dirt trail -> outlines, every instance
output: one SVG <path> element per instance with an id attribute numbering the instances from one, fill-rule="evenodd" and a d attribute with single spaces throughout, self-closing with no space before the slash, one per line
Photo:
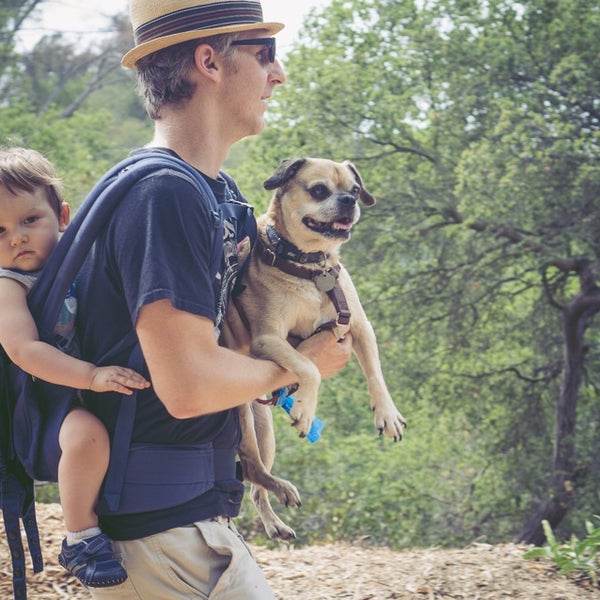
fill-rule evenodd
<path id="1" fill-rule="evenodd" d="M 330 544 L 296 549 L 287 547 L 276 550 L 254 548 L 255 554 L 279 600 L 377 600 L 400 599 L 423 600 L 492 600 L 508 599 L 531 600 L 600 600 L 600 590 L 594 590 L 566 578 L 557 576 L 550 563 L 525 560 L 521 557 L 528 547 L 512 545 L 491 545 L 477 544 L 465 549 L 426 549 L 398 552 L 387 549 L 344 544 Z M 46 569 L 40 574 L 27 573 L 29 600 L 82 600 L 90 598 L 77 582 L 66 574 L 56 560 L 63 534 L 62 516 L 59 504 L 38 505 L 38 517 Z M 3 529 L 0 525 L 0 599 L 5 600 L 12 598 L 10 561 Z"/>

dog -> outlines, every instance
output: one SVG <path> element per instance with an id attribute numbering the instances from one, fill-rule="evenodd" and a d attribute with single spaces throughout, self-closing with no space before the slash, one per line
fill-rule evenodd
<path id="1" fill-rule="evenodd" d="M 242 279 L 242 291 L 235 301 L 250 330 L 252 355 L 271 360 L 298 375 L 298 386 L 294 394 L 295 401 L 289 412 L 293 424 L 302 438 L 308 434 L 316 412 L 320 375 L 315 365 L 296 350 L 293 345 L 322 329 L 331 329 L 340 340 L 350 329 L 352 335 L 353 349 L 367 381 L 370 404 L 377 430 L 395 441 L 402 439 L 406 421 L 396 408 L 386 386 L 381 368 L 375 335 L 349 274 L 339 261 L 341 246 L 350 239 L 352 229 L 360 217 L 359 200 L 367 207 L 375 204 L 375 198 L 368 192 L 356 167 L 349 160 L 341 163 L 326 159 L 301 157 L 283 160 L 264 184 L 265 189 L 275 191 L 267 211 L 257 219 L 258 236 Z M 300 495 L 291 482 L 270 475 L 275 455 L 275 439 L 270 407 L 257 401 L 240 408 L 242 439 L 239 456 L 245 479 L 252 483 L 251 497 L 269 536 L 286 540 L 295 538 L 295 532 L 279 519 L 271 507 L 267 491 L 271 491 L 286 506 L 300 506 Z"/>

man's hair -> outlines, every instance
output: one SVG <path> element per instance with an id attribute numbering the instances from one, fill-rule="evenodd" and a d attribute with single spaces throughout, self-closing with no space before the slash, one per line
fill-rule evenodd
<path id="1" fill-rule="evenodd" d="M 6 187 L 12 194 L 16 195 L 20 192 L 33 192 L 40 187 L 44 188 L 48 202 L 59 218 L 63 201 L 63 188 L 52 163 L 36 150 L 20 147 L 0 147 L 0 184 Z"/>
<path id="2" fill-rule="evenodd" d="M 160 118 L 162 108 L 167 105 L 175 105 L 184 103 L 192 97 L 195 91 L 195 84 L 189 81 L 188 76 L 194 65 L 194 54 L 197 47 L 201 44 L 208 44 L 226 60 L 230 58 L 234 50 L 230 43 L 237 38 L 239 34 L 222 34 L 204 38 L 192 40 L 171 46 L 150 54 L 137 61 L 136 65 L 138 94 L 143 98 L 146 111 L 151 118 L 155 120 Z"/>

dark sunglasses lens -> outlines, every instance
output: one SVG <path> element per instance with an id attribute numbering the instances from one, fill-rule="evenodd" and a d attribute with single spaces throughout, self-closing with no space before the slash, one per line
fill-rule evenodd
<path id="1" fill-rule="evenodd" d="M 276 53 L 276 43 L 275 38 L 269 38 L 270 42 L 269 43 L 269 59 L 271 63 L 275 63 Z"/>
<path id="2" fill-rule="evenodd" d="M 251 39 L 237 40 L 230 43 L 234 46 L 239 45 L 263 45 L 267 46 L 268 50 L 268 58 L 271 63 L 274 63 L 276 58 L 276 43 L 275 38 L 259 38 L 255 39 Z"/>

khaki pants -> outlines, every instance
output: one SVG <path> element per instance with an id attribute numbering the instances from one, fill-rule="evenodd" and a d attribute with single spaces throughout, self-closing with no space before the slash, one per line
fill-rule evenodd
<path id="1" fill-rule="evenodd" d="M 191 526 L 176 528 L 138 540 L 113 543 L 116 552 L 122 556 L 124 565 L 128 573 L 128 579 L 121 585 L 105 588 L 88 588 L 94 600 L 184 600 L 198 599 L 221 600 L 271 600 L 275 598 L 253 556 L 230 519 L 217 518 L 195 523 Z"/>

